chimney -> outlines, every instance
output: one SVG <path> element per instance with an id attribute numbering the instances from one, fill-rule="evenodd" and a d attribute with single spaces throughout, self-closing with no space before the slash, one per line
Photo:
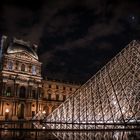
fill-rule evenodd
<path id="1" fill-rule="evenodd" d="M 34 44 L 33 43 L 33 48 L 35 51 L 36 53 L 38 49 L 38 45 Z"/>
<path id="2" fill-rule="evenodd" d="M 1 39 L 0 50 L 1 55 L 2 54 L 4 49 L 5 49 L 6 45 L 7 36 L 3 35 Z"/>

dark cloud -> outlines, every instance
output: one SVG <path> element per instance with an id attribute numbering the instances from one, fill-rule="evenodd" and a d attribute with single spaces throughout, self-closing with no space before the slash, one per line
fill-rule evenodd
<path id="1" fill-rule="evenodd" d="M 11 1 L 6 0 L 1 3 L 0 8 L 0 30 L 1 34 L 5 34 L 9 36 L 14 36 L 28 40 L 39 45 L 39 53 L 40 59 L 43 63 L 43 74 L 48 77 L 52 79 L 58 79 L 68 81 L 85 82 L 89 77 L 95 73 L 104 65 L 117 53 L 128 44 L 131 40 L 140 38 L 140 12 L 139 8 L 140 2 L 139 0 L 95 0 L 54 0 L 43 0 L 33 1 L 29 0 L 19 1 L 15 0 Z"/>

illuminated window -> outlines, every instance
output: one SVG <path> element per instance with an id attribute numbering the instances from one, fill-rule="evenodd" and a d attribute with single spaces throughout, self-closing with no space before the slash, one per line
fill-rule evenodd
<path id="1" fill-rule="evenodd" d="M 39 98 L 42 98 L 43 97 L 43 93 L 39 93 Z"/>
<path id="2" fill-rule="evenodd" d="M 8 69 L 11 70 L 13 69 L 13 63 L 10 61 L 8 64 Z"/>
<path id="3" fill-rule="evenodd" d="M 8 87 L 6 91 L 5 97 L 6 96 L 11 96 L 11 87 Z"/>
<path id="4" fill-rule="evenodd" d="M 25 71 L 25 65 L 23 63 L 21 66 L 21 71 Z"/>
<path id="5" fill-rule="evenodd" d="M 36 75 L 36 68 L 33 64 L 32 69 L 32 74 L 35 75 Z"/>

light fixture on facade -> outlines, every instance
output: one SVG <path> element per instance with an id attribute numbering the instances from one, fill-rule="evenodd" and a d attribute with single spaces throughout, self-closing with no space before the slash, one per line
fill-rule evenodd
<path id="1" fill-rule="evenodd" d="M 8 113 L 9 113 L 9 109 L 6 109 L 5 112 Z"/>
<path id="2" fill-rule="evenodd" d="M 41 113 L 46 114 L 46 111 L 45 110 Z"/>
<path id="3" fill-rule="evenodd" d="M 43 129 L 45 129 L 44 125 L 42 128 Z"/>

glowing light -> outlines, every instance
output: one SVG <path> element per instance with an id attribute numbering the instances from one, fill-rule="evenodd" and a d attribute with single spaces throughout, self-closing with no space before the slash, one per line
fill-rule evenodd
<path id="1" fill-rule="evenodd" d="M 122 111 L 122 113 L 125 113 L 125 108 L 123 106 Z"/>
<path id="2" fill-rule="evenodd" d="M 42 129 L 45 129 L 45 127 L 42 127 Z"/>
<path id="3" fill-rule="evenodd" d="M 113 103 L 115 106 L 117 102 L 115 101 L 113 101 Z"/>
<path id="4" fill-rule="evenodd" d="M 41 112 L 44 114 L 46 114 L 46 111 Z"/>
<path id="5" fill-rule="evenodd" d="M 9 113 L 9 109 L 6 109 L 5 112 L 8 113 Z"/>
<path id="6" fill-rule="evenodd" d="M 87 82 L 87 83 L 82 86 L 63 103 L 50 114 L 48 116 L 43 114 L 42 112 L 38 113 L 34 118 L 34 120 L 43 120 L 42 123 L 36 124 L 37 128 L 41 128 L 45 127 L 51 129 L 61 129 L 62 128 L 67 130 L 80 129 L 98 129 L 96 130 L 112 128 L 113 129 L 121 129 L 119 128 L 125 129 L 125 122 L 130 123 L 136 122 L 140 121 L 139 108 L 138 106 L 140 102 L 136 98 L 138 94 L 139 88 L 139 82 L 137 79 L 134 85 L 130 87 L 132 80 L 136 80 L 138 75 L 132 76 L 132 71 L 128 70 L 132 68 L 139 67 L 137 61 L 139 57 L 140 53 L 134 49 L 139 49 L 140 49 L 140 45 L 134 40 L 127 48 L 118 55 L 109 63 Z M 119 139 L 119 134 L 115 132 L 113 138 Z M 58 137 L 63 139 L 66 136 L 61 133 Z M 135 64 L 135 66 L 131 61 L 131 56 Z M 137 92 L 132 92 L 133 87 Z M 132 100 L 133 98 L 136 99 L 134 103 Z M 139 68 L 135 72 L 139 73 Z M 132 111 L 131 108 L 136 108 Z M 136 51 L 139 54 L 135 54 Z M 130 63 L 126 63 L 127 60 Z M 132 54 L 134 50 L 134 55 Z M 127 74 L 125 71 L 126 68 Z M 132 47 L 133 49 L 131 49 L 131 45 Z M 115 124 L 115 128 L 114 125 L 112 125 Z"/>
<path id="7" fill-rule="evenodd" d="M 131 17 L 133 21 L 135 18 L 135 16 L 134 16 Z"/>

